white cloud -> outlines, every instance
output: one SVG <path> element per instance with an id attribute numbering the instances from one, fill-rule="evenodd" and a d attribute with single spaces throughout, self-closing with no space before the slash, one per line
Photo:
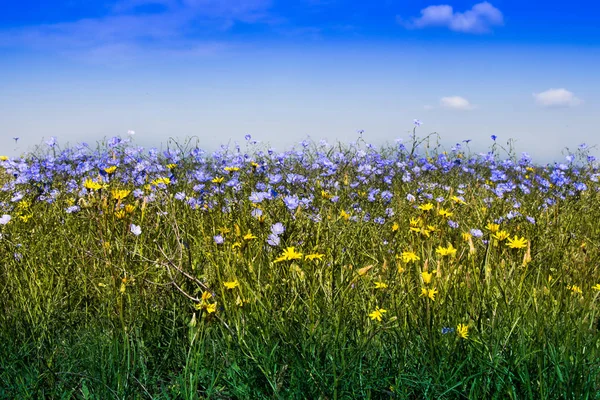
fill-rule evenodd
<path id="1" fill-rule="evenodd" d="M 218 43 L 206 39 L 207 33 L 215 31 L 226 31 L 237 22 L 272 24 L 276 22 L 269 12 L 271 0 L 119 0 L 114 2 L 109 15 L 96 18 L 85 18 L 73 21 L 29 26 L 18 28 L 0 29 L 0 47 L 17 48 L 27 48 L 41 51 L 55 52 L 79 59 L 95 62 L 99 60 L 113 60 L 118 63 L 146 57 L 151 54 L 162 56 L 166 53 L 182 55 L 211 55 L 231 46 L 225 43 Z M 153 13 L 135 13 L 138 7 L 157 5 L 164 7 Z"/>
<path id="2" fill-rule="evenodd" d="M 563 88 L 558 89 L 550 89 L 540 93 L 534 93 L 533 95 L 535 100 L 538 105 L 549 108 L 577 106 L 583 102 L 582 100 L 578 98 L 571 92 Z"/>
<path id="3" fill-rule="evenodd" d="M 404 21 L 399 17 L 397 17 L 397 22 L 409 29 L 419 29 L 429 27 L 446 27 L 454 31 L 468 33 L 486 33 L 490 32 L 492 26 L 499 26 L 503 25 L 503 16 L 501 11 L 488 2 L 482 2 L 474 5 L 471 9 L 464 12 L 455 12 L 451 5 L 435 5 L 427 7 L 421 10 L 421 16 L 417 18 L 412 18 L 411 21 Z"/>
<path id="4" fill-rule="evenodd" d="M 440 99 L 440 105 L 444 108 L 458 110 L 471 110 L 475 108 L 468 100 L 462 97 L 458 96 L 452 96 L 450 97 L 444 97 Z"/>

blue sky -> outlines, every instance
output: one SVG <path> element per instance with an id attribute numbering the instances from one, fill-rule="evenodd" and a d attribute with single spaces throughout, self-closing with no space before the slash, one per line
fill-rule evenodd
<path id="1" fill-rule="evenodd" d="M 552 2 L 478 1 L 396 1 L 292 0 L 118 0 L 108 1 L 60 0 L 43 3 L 24 0 L 3 5 L 0 19 L 0 154 L 17 155 L 55 135 L 60 143 L 90 142 L 135 130 L 135 142 L 147 146 L 157 146 L 171 138 L 197 137 L 207 150 L 230 141 L 242 141 L 246 133 L 281 150 L 304 138 L 353 141 L 361 129 L 367 142 L 381 144 L 407 137 L 414 118 L 424 121 L 419 133 L 438 132 L 445 146 L 470 138 L 474 150 L 483 150 L 491 143 L 490 135 L 497 135 L 502 144 L 512 137 L 517 151 L 526 151 L 542 162 L 561 159 L 564 147 L 575 148 L 581 143 L 600 144 L 600 81 L 597 70 L 600 63 L 600 6 L 591 1 Z"/>

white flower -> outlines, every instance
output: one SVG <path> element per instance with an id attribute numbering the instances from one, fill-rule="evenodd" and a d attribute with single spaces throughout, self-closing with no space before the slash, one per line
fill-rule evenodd
<path id="1" fill-rule="evenodd" d="M 0 217 L 0 225 L 4 225 L 8 224 L 11 219 L 11 216 L 6 214 L 5 214 Z"/>
<path id="2" fill-rule="evenodd" d="M 133 224 L 130 225 L 130 230 L 135 236 L 139 236 L 142 232 L 141 227 L 137 225 Z"/>
<path id="3" fill-rule="evenodd" d="M 129 130 L 128 129 L 127 134 L 131 136 L 135 135 L 135 131 L 131 130 Z"/>

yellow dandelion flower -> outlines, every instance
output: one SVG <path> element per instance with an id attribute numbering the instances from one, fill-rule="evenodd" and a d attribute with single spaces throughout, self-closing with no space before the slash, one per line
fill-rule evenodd
<path id="1" fill-rule="evenodd" d="M 426 271 L 424 271 L 421 273 L 423 281 L 425 284 L 429 284 L 431 282 L 433 274 Z"/>
<path id="2" fill-rule="evenodd" d="M 131 192 L 130 190 L 120 189 L 122 190 L 112 190 L 111 193 L 113 198 L 120 201 L 127 197 Z"/>
<path id="3" fill-rule="evenodd" d="M 468 339 L 468 325 L 460 324 L 457 327 L 456 331 L 458 336 L 462 339 Z"/>
<path id="4" fill-rule="evenodd" d="M 206 305 L 206 310 L 209 314 L 211 313 L 215 313 L 216 311 L 217 303 L 214 303 Z"/>
<path id="5" fill-rule="evenodd" d="M 347 211 L 342 210 L 339 215 L 340 215 L 340 217 L 347 221 L 348 219 L 349 221 L 350 216 L 351 215 L 346 212 Z"/>
<path id="6" fill-rule="evenodd" d="M 171 163 L 169 164 L 166 165 L 166 166 L 169 170 L 173 169 L 177 167 L 177 164 Z"/>
<path id="7" fill-rule="evenodd" d="M 463 232 L 462 235 L 463 240 L 467 242 L 472 238 L 472 235 L 471 234 L 467 232 Z"/>
<path id="8" fill-rule="evenodd" d="M 0 161 L 5 161 L 9 159 L 7 156 L 0 156 Z"/>
<path id="9" fill-rule="evenodd" d="M 287 249 L 283 251 L 282 255 L 279 257 L 274 261 L 275 263 L 288 260 L 294 260 L 301 259 L 303 255 L 302 253 L 296 251 L 294 247 L 288 247 Z"/>
<path id="10" fill-rule="evenodd" d="M 388 288 L 388 285 L 386 283 L 382 282 L 375 282 L 375 288 L 378 289 L 383 289 Z"/>
<path id="11" fill-rule="evenodd" d="M 502 241 L 510 237 L 509 233 L 503 230 L 499 230 L 501 231 L 497 231 L 494 235 L 491 236 L 493 237 L 499 241 Z"/>
<path id="12" fill-rule="evenodd" d="M 403 262 L 408 263 L 408 262 L 419 261 L 420 259 L 421 258 L 414 253 L 415 252 L 410 251 L 406 251 L 402 253 L 402 258 Z"/>
<path id="13" fill-rule="evenodd" d="M 453 213 L 449 211 L 442 208 L 438 211 L 438 215 L 442 216 L 443 217 L 448 218 L 454 215 L 453 214 Z"/>
<path id="14" fill-rule="evenodd" d="M 160 184 L 169 185 L 171 182 L 170 178 L 166 177 L 160 177 L 151 182 L 152 184 L 156 186 Z"/>
<path id="15" fill-rule="evenodd" d="M 463 204 L 467 204 L 464 200 L 456 196 L 452 196 L 451 199 L 453 201 L 456 203 Z"/>
<path id="16" fill-rule="evenodd" d="M 211 298 L 212 298 L 212 293 L 208 291 L 204 291 L 201 296 L 202 302 L 205 302 Z"/>
<path id="17" fill-rule="evenodd" d="M 435 295 L 439 292 L 434 288 L 428 290 L 427 297 L 428 297 L 433 301 L 435 301 Z"/>
<path id="18" fill-rule="evenodd" d="M 410 226 L 413 227 L 417 227 L 421 224 L 422 220 L 421 219 L 411 218 L 409 222 Z"/>
<path id="19" fill-rule="evenodd" d="M 90 178 L 86 179 L 84 183 L 84 187 L 91 190 L 98 190 L 102 188 L 102 185 L 99 183 L 91 180 Z"/>
<path id="20" fill-rule="evenodd" d="M 228 289 L 231 290 L 239 286 L 239 284 L 237 280 L 233 280 L 235 281 L 225 282 L 223 282 L 224 286 Z"/>
<path id="21" fill-rule="evenodd" d="M 212 184 L 213 183 L 219 184 L 223 182 L 224 181 L 224 177 L 216 177 L 211 180 Z"/>
<path id="22" fill-rule="evenodd" d="M 373 320 L 382 321 L 383 313 L 384 315 L 387 311 L 387 310 L 377 307 L 374 311 L 369 314 L 369 317 Z"/>
<path id="23" fill-rule="evenodd" d="M 443 257 L 444 256 L 455 256 L 457 249 L 454 248 L 452 244 L 449 244 L 448 247 L 444 248 L 445 247 L 439 246 L 436 250 L 436 254 L 437 254 Z"/>
<path id="24" fill-rule="evenodd" d="M 600 291 L 600 283 L 597 284 L 591 288 L 594 290 Z"/>
<path id="25" fill-rule="evenodd" d="M 396 222 L 394 222 L 392 226 L 392 231 L 394 232 L 398 231 L 399 227 L 399 224 Z"/>
<path id="26" fill-rule="evenodd" d="M 431 211 L 429 210 L 433 209 L 433 204 L 429 203 L 425 203 L 427 204 L 419 205 L 418 208 L 419 209 L 423 211 Z"/>
<path id="27" fill-rule="evenodd" d="M 240 170 L 240 168 L 238 167 L 224 167 L 224 170 L 228 172 L 235 172 Z"/>
<path id="28" fill-rule="evenodd" d="M 115 166 L 109 166 L 111 167 L 104 168 L 104 170 L 108 175 L 112 174 L 116 171 L 117 167 Z"/>
<path id="29" fill-rule="evenodd" d="M 573 286 L 568 286 L 566 287 L 574 293 L 572 294 L 582 294 L 582 291 L 581 287 L 576 285 L 571 285 Z"/>
<path id="30" fill-rule="evenodd" d="M 245 240 L 249 240 L 256 239 L 257 237 L 251 233 L 250 229 L 247 234 L 243 236 L 244 241 Z"/>
<path id="31" fill-rule="evenodd" d="M 485 228 L 488 230 L 493 233 L 497 232 L 499 230 L 500 226 L 499 224 L 492 223 L 488 223 Z"/>
<path id="32" fill-rule="evenodd" d="M 313 254 L 309 254 L 305 256 L 305 259 L 310 261 L 314 260 L 318 260 L 318 261 L 322 260 L 325 255 L 326 254 L 314 253 Z"/>
<path id="33" fill-rule="evenodd" d="M 508 237 L 507 246 L 509 247 L 518 249 L 526 247 L 528 242 L 524 237 L 519 238 L 515 235 L 513 239 L 509 238 Z"/>

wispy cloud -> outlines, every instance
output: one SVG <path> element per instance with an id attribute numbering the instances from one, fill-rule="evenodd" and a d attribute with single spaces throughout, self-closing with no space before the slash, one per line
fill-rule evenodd
<path id="1" fill-rule="evenodd" d="M 83 18 L 75 21 L 22 27 L 0 31 L 0 47 L 22 48 L 66 54 L 80 58 L 88 57 L 92 61 L 114 55 L 119 59 L 131 59 L 148 52 L 178 54 L 211 54 L 227 46 L 219 43 L 214 39 L 209 39 L 211 33 L 228 31 L 236 22 L 251 23 L 274 23 L 275 19 L 269 13 L 271 0 L 120 0 L 113 3 L 109 15 L 96 18 Z M 145 12 L 142 7 L 159 6 L 154 12 Z"/>
<path id="2" fill-rule="evenodd" d="M 458 96 L 453 96 L 449 97 L 444 97 L 440 99 L 440 106 L 447 109 L 460 110 L 464 111 L 471 110 L 475 108 L 475 106 L 471 104 L 468 100 L 462 97 Z"/>
<path id="3" fill-rule="evenodd" d="M 573 93 L 563 88 L 558 89 L 550 89 L 540 93 L 534 93 L 533 96 L 537 104 L 544 107 L 550 108 L 571 107 L 576 106 L 584 102 L 573 94 Z"/>
<path id="4" fill-rule="evenodd" d="M 409 29 L 420 29 L 430 27 L 445 27 L 458 32 L 478 34 L 491 32 L 492 26 L 501 26 L 504 22 L 501 11 L 488 2 L 482 2 L 474 5 L 471 9 L 464 12 L 455 12 L 452 6 L 448 5 L 432 5 L 421 10 L 421 16 L 417 18 L 412 18 L 408 21 L 404 21 L 400 16 L 395 17 L 399 23 Z"/>

